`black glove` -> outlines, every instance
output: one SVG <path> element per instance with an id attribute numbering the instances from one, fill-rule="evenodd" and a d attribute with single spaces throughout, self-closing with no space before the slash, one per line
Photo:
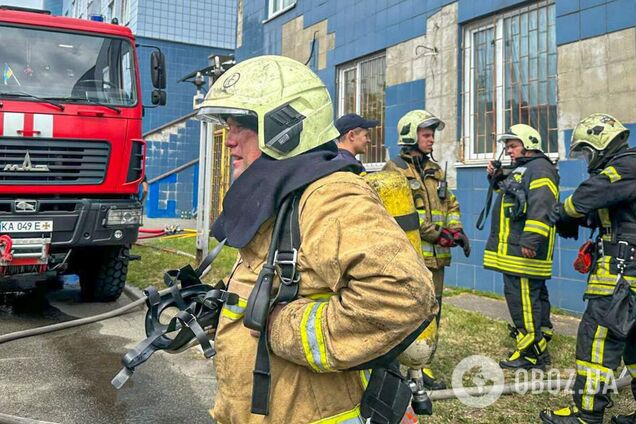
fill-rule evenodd
<path id="1" fill-rule="evenodd" d="M 455 244 L 462 247 L 465 257 L 469 257 L 471 252 L 470 242 L 468 237 L 465 234 L 462 229 L 457 230 L 452 230 L 453 237 Z"/>
<path id="2" fill-rule="evenodd" d="M 556 203 L 553 208 L 548 214 L 548 219 L 551 224 L 555 226 L 558 234 L 563 238 L 571 238 L 578 239 L 578 230 L 579 224 L 565 213 L 564 207 L 562 203 Z"/>
<path id="3" fill-rule="evenodd" d="M 557 202 L 549 212 L 547 217 L 551 225 L 556 225 L 556 224 L 567 220 L 567 215 L 565 212 L 563 203 Z"/>

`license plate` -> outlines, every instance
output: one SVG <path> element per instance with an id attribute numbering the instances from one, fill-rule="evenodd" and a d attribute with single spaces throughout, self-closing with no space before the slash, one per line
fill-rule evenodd
<path id="1" fill-rule="evenodd" d="M 53 232 L 53 221 L 48 220 L 46 221 L 0 221 L 0 233 L 16 233 L 39 232 Z"/>

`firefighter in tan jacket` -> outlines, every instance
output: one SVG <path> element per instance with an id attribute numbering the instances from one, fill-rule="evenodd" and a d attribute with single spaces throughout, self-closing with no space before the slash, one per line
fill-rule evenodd
<path id="1" fill-rule="evenodd" d="M 432 351 L 428 363 L 432 361 L 438 338 L 438 331 L 444 280 L 444 268 L 450 265 L 451 259 L 450 248 L 458 245 L 462 246 L 466 257 L 470 254 L 469 238 L 463 233 L 459 204 L 455 196 L 446 186 L 446 174 L 432 158 L 435 132 L 444 128 L 444 122 L 425 110 L 413 110 L 404 115 L 399 121 L 397 127 L 399 136 L 398 143 L 401 147 L 400 155 L 393 158 L 385 165 L 384 170 L 397 171 L 404 175 L 409 180 L 415 205 L 420 218 L 420 231 L 422 251 L 427 267 L 432 271 L 436 297 L 440 308 L 435 324 L 429 330 L 432 334 L 429 338 L 432 344 Z M 445 389 L 446 385 L 442 380 L 436 379 L 430 367 L 423 368 L 425 387 L 434 390 Z"/>
<path id="2" fill-rule="evenodd" d="M 224 305 L 215 340 L 215 364 L 218 388 L 212 415 L 220 423 L 364 423 L 365 404 L 361 402 L 370 374 L 362 368 L 371 361 L 393 356 L 420 332 L 437 311 L 431 275 L 398 225 L 386 211 L 376 194 L 361 178 L 353 173 L 355 165 L 338 158 L 335 143 L 331 142 L 338 134 L 332 122 L 332 105 L 326 88 L 312 71 L 294 60 L 277 56 L 262 56 L 238 64 L 215 82 L 199 110 L 200 119 L 227 124 L 226 145 L 231 151 L 234 181 L 224 201 L 223 213 L 214 224 L 213 234 L 239 249 L 239 258 L 228 280 L 229 290 L 241 296 L 238 305 Z M 271 311 L 264 330 L 259 334 L 245 326 L 262 293 L 253 291 L 255 287 L 265 287 L 261 278 L 271 258 L 269 254 L 277 209 L 290 192 L 300 196 L 296 211 L 301 242 L 297 255 L 298 295 L 288 303 L 276 305 Z M 270 377 L 253 372 L 261 343 L 268 347 Z M 276 294 L 280 282 L 278 270 L 271 290 L 264 295 Z M 263 377 L 271 382 L 263 388 L 259 382 Z M 255 407 L 263 404 L 263 397 L 268 408 Z"/>

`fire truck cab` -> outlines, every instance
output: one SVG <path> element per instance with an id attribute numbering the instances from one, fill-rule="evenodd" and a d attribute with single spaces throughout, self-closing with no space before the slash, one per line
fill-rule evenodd
<path id="1" fill-rule="evenodd" d="M 145 143 L 141 136 L 141 121 L 143 114 L 135 40 L 129 28 L 106 23 L 62 17 L 2 7 L 0 11 L 0 152 L 0 293 L 30 290 L 40 285 L 52 285 L 65 273 L 79 274 L 83 296 L 98 301 L 112 301 L 120 296 L 126 279 L 130 245 L 136 241 L 142 220 L 142 206 L 138 198 L 139 186 L 144 176 Z M 153 101 L 165 105 L 165 77 L 162 53 L 153 52 L 153 83 L 158 89 L 153 92 Z"/>

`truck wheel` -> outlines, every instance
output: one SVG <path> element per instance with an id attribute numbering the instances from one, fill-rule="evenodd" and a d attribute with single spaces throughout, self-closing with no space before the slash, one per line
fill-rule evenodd
<path id="1" fill-rule="evenodd" d="M 126 281 L 129 258 L 129 246 L 117 246 L 97 249 L 91 252 L 90 258 L 84 262 L 83 266 L 88 267 L 80 270 L 80 282 L 83 298 L 90 301 L 103 302 L 115 301 L 119 298 L 122 292 Z"/>

